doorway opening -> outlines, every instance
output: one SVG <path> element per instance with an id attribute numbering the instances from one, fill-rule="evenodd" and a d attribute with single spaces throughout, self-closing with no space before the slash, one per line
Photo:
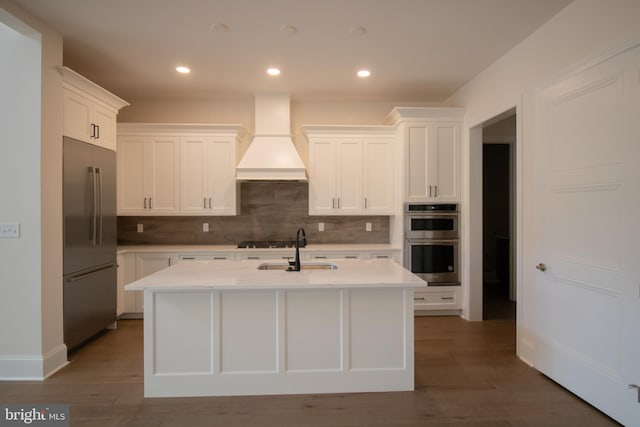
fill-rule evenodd
<path id="1" fill-rule="evenodd" d="M 515 256 L 515 193 L 516 115 L 512 114 L 483 128 L 482 137 L 482 257 L 482 294 L 483 320 L 504 319 L 516 319 L 516 293 L 514 264 Z"/>

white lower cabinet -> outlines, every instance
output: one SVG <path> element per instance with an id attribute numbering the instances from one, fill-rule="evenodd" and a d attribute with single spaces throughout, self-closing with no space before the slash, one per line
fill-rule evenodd
<path id="1" fill-rule="evenodd" d="M 433 287 L 433 288 L 414 290 L 414 309 L 419 316 L 419 311 L 448 310 L 457 310 L 461 308 L 461 296 L 459 287 Z"/>
<path id="2" fill-rule="evenodd" d="M 168 253 L 129 253 L 118 256 L 124 260 L 122 264 L 119 261 L 119 270 L 122 270 L 123 279 L 122 284 L 122 291 L 118 293 L 119 301 L 122 294 L 123 310 L 121 317 L 137 318 L 141 316 L 144 311 L 144 296 L 142 291 L 124 291 L 124 286 L 131 282 L 142 278 L 171 265 L 172 254 Z"/>

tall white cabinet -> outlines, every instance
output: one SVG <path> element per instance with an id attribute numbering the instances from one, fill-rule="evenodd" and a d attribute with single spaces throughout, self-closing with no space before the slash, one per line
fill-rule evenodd
<path id="1" fill-rule="evenodd" d="M 309 142 L 309 215 L 393 215 L 394 189 L 394 169 L 395 137 L 394 128 L 387 126 L 303 126 Z"/>
<path id="2" fill-rule="evenodd" d="M 63 134 L 72 138 L 116 151 L 116 118 L 119 110 L 130 104 L 66 67 L 59 67 L 63 80 Z"/>
<path id="3" fill-rule="evenodd" d="M 398 107 L 393 109 L 387 118 L 385 122 L 397 126 L 399 139 L 404 145 L 404 202 L 457 202 L 460 198 L 460 146 L 463 115 L 463 109 L 457 108 L 428 108 Z"/>
<path id="4" fill-rule="evenodd" d="M 121 123 L 118 127 L 118 215 L 236 215 L 238 210 L 238 188 L 235 178 L 239 139 L 243 129 L 236 125 L 139 124 Z"/>

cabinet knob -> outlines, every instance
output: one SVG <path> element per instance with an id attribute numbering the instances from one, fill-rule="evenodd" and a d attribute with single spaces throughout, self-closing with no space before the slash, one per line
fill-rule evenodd
<path id="1" fill-rule="evenodd" d="M 536 269 L 543 272 L 547 270 L 547 266 L 543 263 L 538 263 L 540 264 L 536 265 Z"/>

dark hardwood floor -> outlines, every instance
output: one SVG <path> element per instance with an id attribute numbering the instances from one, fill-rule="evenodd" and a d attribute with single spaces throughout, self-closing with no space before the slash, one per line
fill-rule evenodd
<path id="1" fill-rule="evenodd" d="M 515 326 L 512 319 L 500 319 L 481 322 L 467 322 L 457 317 L 418 317 L 415 321 L 415 364 L 416 388 L 414 392 L 313 395 L 148 399 L 143 398 L 142 320 L 120 320 L 117 330 L 107 331 L 71 355 L 69 365 L 43 382 L 0 382 L 0 403 L 58 403 L 71 405 L 71 426 L 178 426 L 182 427 L 207 426 L 610 426 L 616 423 L 519 360 L 515 354 Z"/>

